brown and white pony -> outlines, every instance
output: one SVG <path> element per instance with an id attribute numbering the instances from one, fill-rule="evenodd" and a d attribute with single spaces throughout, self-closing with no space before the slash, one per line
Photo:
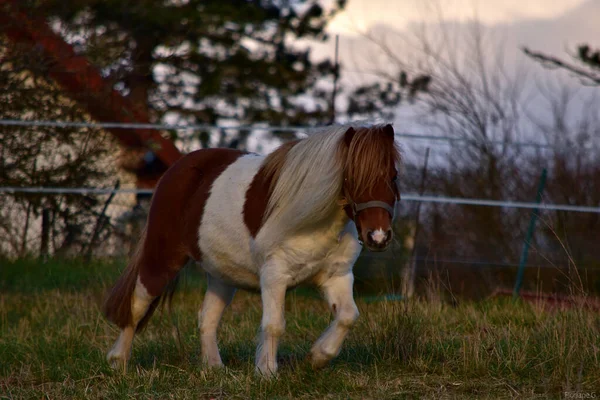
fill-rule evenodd
<path id="1" fill-rule="evenodd" d="M 121 328 L 120 335 L 106 357 L 113 366 L 125 368 L 130 355 L 134 333 L 144 326 L 162 297 L 169 294 L 169 285 L 189 258 L 200 262 L 208 277 L 208 287 L 199 316 L 202 361 L 210 366 L 222 366 L 216 333 L 222 315 L 238 288 L 260 289 L 263 309 L 260 338 L 256 354 L 256 368 L 261 374 L 272 375 L 277 369 L 276 354 L 279 340 L 285 329 L 284 306 L 286 290 L 302 282 L 312 283 L 321 289 L 335 319 L 311 349 L 311 362 L 316 367 L 323 366 L 338 353 L 349 328 L 359 315 L 353 296 L 353 265 L 361 250 L 362 242 L 369 250 L 382 251 L 391 243 L 395 202 L 400 198 L 397 182 L 400 155 L 391 125 L 354 128 L 347 125 L 324 128 L 304 139 L 285 144 L 266 157 L 230 149 L 205 149 L 188 154 L 172 166 L 162 177 L 154 193 L 146 227 L 137 252 L 111 292 L 104 306 L 105 316 Z"/>

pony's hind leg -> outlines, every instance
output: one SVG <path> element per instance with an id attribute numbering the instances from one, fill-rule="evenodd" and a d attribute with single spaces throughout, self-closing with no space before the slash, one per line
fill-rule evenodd
<path id="1" fill-rule="evenodd" d="M 130 357 L 133 339 L 137 325 L 146 314 L 153 301 L 157 296 L 151 296 L 143 285 L 138 276 L 134 291 L 131 297 L 131 323 L 123 327 L 118 338 L 110 350 L 107 355 L 107 360 L 112 367 L 116 369 L 122 369 L 126 371 L 127 362 Z"/>
<path id="2" fill-rule="evenodd" d="M 334 276 L 330 278 L 322 284 L 321 288 L 330 308 L 334 315 L 334 320 L 328 328 L 316 342 L 311 349 L 311 362 L 314 368 L 319 368 L 325 366 L 331 359 L 338 355 L 342 344 L 351 326 L 358 317 L 359 313 L 353 298 L 352 290 L 353 284 L 353 272 L 349 272 L 341 276 Z"/>
<path id="3" fill-rule="evenodd" d="M 236 289 L 220 280 L 208 275 L 208 285 L 206 294 L 202 305 L 202 309 L 199 313 L 199 327 L 201 338 L 201 346 L 202 362 L 211 367 L 218 366 L 222 366 L 222 361 L 219 352 L 217 338 L 217 330 L 224 311 L 233 299 Z"/>
<path id="4" fill-rule="evenodd" d="M 168 290 L 168 285 L 177 275 L 180 270 L 185 264 L 188 258 L 182 254 L 173 246 L 169 249 L 160 247 L 148 242 L 147 238 L 143 238 L 137 252 L 111 292 L 104 305 L 104 312 L 108 319 L 121 328 L 120 335 L 108 353 L 107 360 L 113 367 L 125 369 L 127 362 L 130 357 L 133 338 L 135 333 L 144 327 L 159 303 L 160 297 L 171 294 L 174 286 Z"/>

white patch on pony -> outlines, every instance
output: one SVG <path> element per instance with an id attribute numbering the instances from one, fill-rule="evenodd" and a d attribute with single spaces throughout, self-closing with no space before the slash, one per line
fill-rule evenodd
<path id="1" fill-rule="evenodd" d="M 243 213 L 246 193 L 254 177 L 259 170 L 264 157 L 253 154 L 249 154 L 239 158 L 225 169 L 221 175 L 215 179 L 212 185 L 209 196 L 206 202 L 199 230 L 199 247 L 202 253 L 202 266 L 208 273 L 229 283 L 243 287 L 259 288 L 258 267 L 252 262 L 251 245 L 251 236 L 244 222 Z"/>
<path id="2" fill-rule="evenodd" d="M 142 319 L 154 297 L 149 294 L 146 288 L 142 283 L 138 274 L 138 276 L 134 292 L 132 298 L 132 318 L 135 325 Z"/>
<path id="3" fill-rule="evenodd" d="M 278 219 L 269 218 L 254 240 L 243 220 L 243 211 L 246 193 L 264 158 L 255 154 L 241 157 L 225 169 L 221 175 L 214 181 L 206 203 L 199 231 L 199 246 L 202 253 L 202 266 L 212 276 L 237 287 L 260 288 L 260 271 L 265 261 L 271 257 L 275 257 L 279 263 L 278 279 L 289 288 L 313 277 L 319 273 L 327 275 L 348 273 L 361 249 L 354 224 L 349 221 L 342 209 L 338 207 L 329 217 L 312 226 L 307 230 L 281 238 L 279 244 L 274 247 L 264 245 L 263 238 L 265 232 L 277 229 Z M 340 234 L 345 238 L 340 241 Z"/>
<path id="4" fill-rule="evenodd" d="M 377 243 L 382 243 L 385 239 L 387 235 L 386 232 L 382 231 L 384 230 L 380 228 L 371 233 L 371 237 L 374 242 Z"/>

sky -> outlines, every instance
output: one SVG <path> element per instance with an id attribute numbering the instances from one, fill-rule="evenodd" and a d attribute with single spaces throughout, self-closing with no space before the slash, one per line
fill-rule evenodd
<path id="1" fill-rule="evenodd" d="M 349 0 L 345 10 L 337 15 L 329 25 L 328 29 L 330 33 L 338 33 L 348 35 L 355 35 L 359 31 L 367 30 L 376 24 L 384 24 L 400 29 L 405 29 L 413 22 L 435 22 L 437 17 L 429 11 L 436 9 L 441 9 L 444 17 L 450 20 L 463 21 L 476 17 L 483 23 L 487 25 L 513 22 L 530 19 L 550 19 L 558 17 L 569 11 L 582 5 L 587 0 L 442 0 L 438 1 L 424 0 Z"/>
<path id="2" fill-rule="evenodd" d="M 340 37 L 340 61 L 347 67 L 354 64 L 362 58 L 371 58 L 374 46 L 365 40 L 364 34 L 369 32 L 378 35 L 409 35 L 415 32 L 420 24 L 425 23 L 431 26 L 439 26 L 440 20 L 465 24 L 476 19 L 487 31 L 495 33 L 502 41 L 508 56 L 514 58 L 521 53 L 520 47 L 524 45 L 539 50 L 565 56 L 567 50 L 574 50 L 579 43 L 587 43 L 600 48 L 600 0 L 394 0 L 348 0 L 347 7 L 330 22 L 327 29 L 332 39 L 338 33 Z M 314 56 L 333 57 L 333 39 L 326 43 L 313 45 Z M 397 47 L 399 55 L 403 51 L 401 47 Z"/>
<path id="3" fill-rule="evenodd" d="M 365 32 L 376 38 L 383 38 L 393 51 L 395 56 L 403 61 L 412 59 L 407 44 L 424 23 L 434 31 L 441 21 L 454 23 L 458 27 L 466 27 L 475 19 L 480 23 L 490 45 L 486 48 L 492 55 L 496 50 L 501 52 L 508 69 L 520 68 L 524 65 L 538 77 L 553 79 L 559 75 L 542 69 L 539 65 L 524 55 L 521 49 L 523 45 L 570 61 L 569 51 L 574 52 L 580 43 L 587 43 L 598 49 L 600 45 L 600 0 L 386 0 L 349 0 L 345 10 L 338 14 L 328 26 L 330 37 L 340 34 L 339 57 L 342 67 L 342 85 L 351 86 L 363 84 L 374 78 L 368 72 L 378 69 L 390 61 L 382 55 L 377 46 L 365 38 Z M 333 39 L 326 43 L 313 46 L 313 56 L 333 57 Z M 456 42 L 456 51 L 466 53 L 471 50 L 465 40 Z M 567 78 L 567 85 L 580 86 L 578 80 Z"/>

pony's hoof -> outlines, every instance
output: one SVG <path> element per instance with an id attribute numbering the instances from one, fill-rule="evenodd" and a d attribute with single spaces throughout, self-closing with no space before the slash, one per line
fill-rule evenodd
<path id="1" fill-rule="evenodd" d="M 204 363 L 204 366 L 208 369 L 214 369 L 219 370 L 217 369 L 222 369 L 225 367 L 223 363 L 214 363 L 216 364 L 208 363 Z"/>
<path id="2" fill-rule="evenodd" d="M 126 374 L 127 366 L 127 358 L 123 357 L 122 355 L 116 354 L 112 352 L 109 352 L 106 358 L 108 363 L 112 369 L 116 370 L 121 371 Z"/>
<path id="3" fill-rule="evenodd" d="M 257 365 L 255 369 L 255 374 L 260 377 L 263 378 L 268 379 L 272 379 L 276 377 L 277 375 L 277 366 L 271 366 L 271 368 L 270 368 L 266 366 L 261 366 Z"/>
<path id="4" fill-rule="evenodd" d="M 205 368 L 210 369 L 219 369 L 224 368 L 224 364 L 222 362 L 220 358 L 218 359 L 205 358 L 207 359 L 203 359 L 202 363 Z"/>
<path id="5" fill-rule="evenodd" d="M 331 357 L 324 353 L 318 349 L 312 349 L 308 356 L 308 359 L 314 369 L 321 369 L 325 367 L 330 363 Z"/>

